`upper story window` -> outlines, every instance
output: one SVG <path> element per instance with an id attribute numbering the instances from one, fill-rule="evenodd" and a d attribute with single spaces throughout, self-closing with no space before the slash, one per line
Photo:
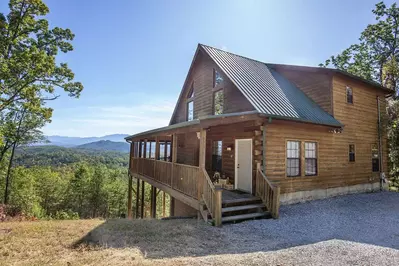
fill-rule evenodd
<path id="1" fill-rule="evenodd" d="M 300 142 L 298 141 L 287 141 L 287 148 L 286 146 L 287 152 L 286 151 L 287 156 L 286 171 L 287 177 L 293 177 L 300 176 L 301 171 L 300 170 L 300 164 L 301 166 L 300 157 Z"/>
<path id="2" fill-rule="evenodd" d="M 187 96 L 188 99 L 190 99 L 194 97 L 194 84 L 192 83 L 190 90 Z"/>
<path id="3" fill-rule="evenodd" d="M 353 104 L 353 92 L 352 88 L 347 86 L 346 89 L 346 93 L 347 103 Z"/>
<path id="4" fill-rule="evenodd" d="M 223 82 L 223 78 L 219 72 L 217 70 L 213 69 L 213 88 L 217 87 L 217 86 Z"/>
<path id="5" fill-rule="evenodd" d="M 317 143 L 315 142 L 305 142 L 305 175 L 308 176 L 313 176 L 317 175 Z"/>
<path id="6" fill-rule="evenodd" d="M 219 90 L 219 91 L 214 92 L 214 97 L 213 102 L 214 104 L 213 109 L 214 115 L 218 115 L 223 114 L 224 104 L 224 95 L 223 90 Z"/>
<path id="7" fill-rule="evenodd" d="M 192 121 L 194 116 L 194 103 L 193 101 L 189 101 L 187 104 L 187 121 Z"/>
<path id="8" fill-rule="evenodd" d="M 355 162 L 355 144 L 349 144 L 349 162 Z"/>

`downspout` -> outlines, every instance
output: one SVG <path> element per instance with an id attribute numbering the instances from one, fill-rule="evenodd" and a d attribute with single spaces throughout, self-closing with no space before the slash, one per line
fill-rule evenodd
<path id="1" fill-rule="evenodd" d="M 377 100 L 378 118 L 378 139 L 379 145 L 378 143 L 379 148 L 378 149 L 379 155 L 379 159 L 380 177 L 380 191 L 384 190 L 383 189 L 383 183 L 385 180 L 385 176 L 383 172 L 383 165 L 382 146 L 381 127 L 382 127 L 381 122 L 380 98 L 381 97 L 377 96 Z"/>
<path id="2" fill-rule="evenodd" d="M 264 123 L 263 128 L 262 134 L 263 132 L 262 146 L 263 162 L 262 169 L 264 174 L 266 175 L 266 130 L 267 124 L 270 124 L 272 122 L 272 118 L 270 117 L 268 118 L 268 122 L 269 123 Z"/>

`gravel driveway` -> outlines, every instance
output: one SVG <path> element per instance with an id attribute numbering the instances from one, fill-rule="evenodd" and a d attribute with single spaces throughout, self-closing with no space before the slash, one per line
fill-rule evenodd
<path id="1" fill-rule="evenodd" d="M 151 220 L 124 220 L 106 221 L 81 241 L 109 248 L 138 248 L 150 264 L 158 262 L 163 263 L 167 261 L 174 265 L 189 264 L 263 265 L 267 264 L 294 265 L 318 265 L 322 264 L 337 265 L 399 265 L 399 193 L 385 192 L 350 195 L 281 207 L 280 219 L 258 220 L 226 225 L 221 228 L 217 228 L 207 225 L 202 221 L 192 220 L 171 220 L 167 221 Z"/>

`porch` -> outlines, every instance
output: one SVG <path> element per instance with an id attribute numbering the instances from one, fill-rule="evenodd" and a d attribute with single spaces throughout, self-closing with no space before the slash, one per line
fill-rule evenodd
<path id="1" fill-rule="evenodd" d="M 138 136 L 131 139 L 131 150 L 129 172 L 131 176 L 141 180 L 167 193 L 174 198 L 196 210 L 205 221 L 209 219 L 217 226 L 224 222 L 246 219 L 271 216 L 277 219 L 278 215 L 280 188 L 268 180 L 261 169 L 261 161 L 262 155 L 251 149 L 249 154 L 239 153 L 234 143 L 243 136 L 254 146 L 260 144 L 262 136 L 257 129 L 261 132 L 262 126 L 253 121 L 243 128 L 238 125 L 233 126 L 241 130 L 227 131 L 220 125 L 209 125 L 205 128 L 201 123 L 177 129 L 173 128 Z M 223 154 L 224 163 L 220 172 L 230 177 L 231 186 L 226 186 L 226 179 L 213 178 L 216 171 L 213 166 L 212 142 L 216 139 L 224 139 L 221 149 L 228 155 Z M 245 177 L 251 185 L 246 191 L 241 191 L 237 181 L 237 162 L 232 153 L 236 153 L 236 159 L 240 156 L 246 158 L 250 171 L 247 170 Z M 129 212 L 129 217 L 133 216 Z"/>

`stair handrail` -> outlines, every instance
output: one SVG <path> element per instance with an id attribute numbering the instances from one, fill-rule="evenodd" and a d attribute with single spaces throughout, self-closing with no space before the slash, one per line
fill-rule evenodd
<path id="1" fill-rule="evenodd" d="M 280 186 L 274 184 L 269 180 L 261 169 L 258 163 L 256 174 L 256 195 L 260 197 L 265 205 L 268 211 L 271 212 L 272 217 L 276 219 L 279 217 L 280 197 Z"/>
<path id="2" fill-rule="evenodd" d="M 222 221 L 222 188 L 220 187 L 216 187 L 211 180 L 205 168 L 201 167 L 200 171 L 202 175 L 203 179 L 203 185 L 202 198 L 211 216 L 214 221 L 214 225 L 216 226 L 220 226 Z M 202 217 L 206 220 L 208 218 L 206 217 Z M 207 215 L 206 213 L 204 214 L 203 212 L 203 215 Z"/>

